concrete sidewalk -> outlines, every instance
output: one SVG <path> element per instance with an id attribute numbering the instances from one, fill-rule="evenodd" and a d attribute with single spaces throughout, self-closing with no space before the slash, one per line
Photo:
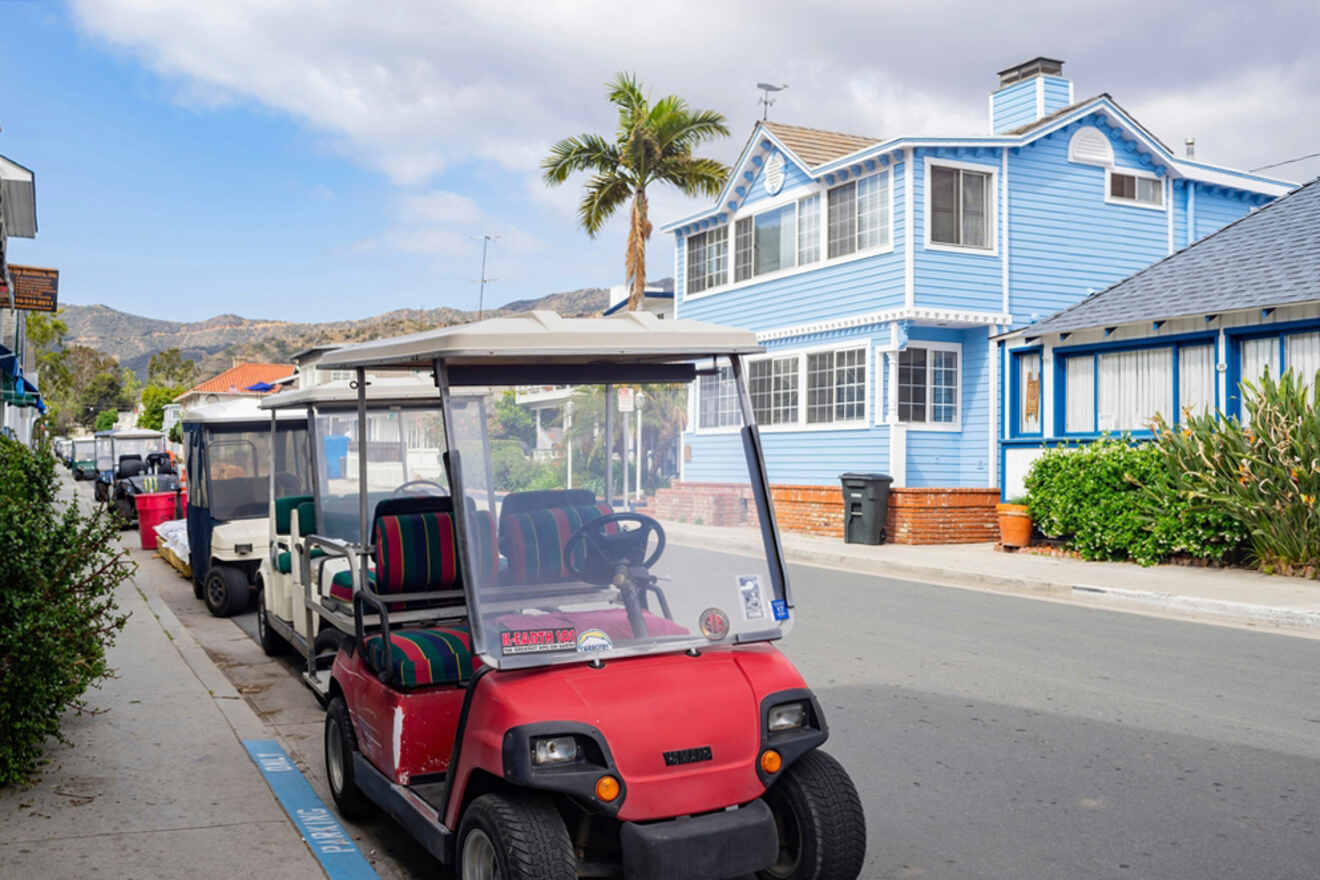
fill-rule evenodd
<path id="1" fill-rule="evenodd" d="M 48 763 L 31 787 L 0 789 L 0 861 L 5 876 L 43 878 L 191 878 L 210 876 L 281 878 L 323 878 L 324 873 L 245 751 L 240 739 L 274 737 L 159 597 L 159 580 L 175 577 L 170 569 L 142 551 L 133 551 L 141 570 L 117 592 L 121 610 L 132 614 L 108 658 L 118 676 L 85 696 L 91 712 L 66 717 L 63 728 L 70 744 L 48 743 Z M 125 542 L 137 535 L 125 532 Z"/>
<path id="2" fill-rule="evenodd" d="M 1066 601 L 1195 620 L 1286 631 L 1320 637 L 1320 582 L 1240 570 L 1164 565 L 1147 568 L 1127 562 L 1089 562 L 1070 558 L 999 552 L 990 544 L 920 546 L 893 544 L 875 546 L 846 544 L 842 540 L 785 532 L 780 536 L 789 563 L 824 566 L 897 578 Z M 760 545 L 748 530 L 664 523 L 669 537 L 680 542 L 760 554 Z"/>

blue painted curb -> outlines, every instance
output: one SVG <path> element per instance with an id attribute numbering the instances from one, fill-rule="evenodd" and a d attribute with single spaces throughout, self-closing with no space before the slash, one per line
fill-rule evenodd
<path id="1" fill-rule="evenodd" d="M 304 840 L 331 880 L 374 880 L 379 877 L 334 814 L 321 800 L 279 744 L 275 740 L 247 739 L 242 743 L 277 798 L 299 830 Z"/>

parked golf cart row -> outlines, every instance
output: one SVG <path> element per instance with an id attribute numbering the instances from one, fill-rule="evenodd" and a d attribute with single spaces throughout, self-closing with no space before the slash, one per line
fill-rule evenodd
<path id="1" fill-rule="evenodd" d="M 355 381 L 287 392 L 261 399 L 262 418 L 235 411 L 187 414 L 190 554 L 196 584 L 214 614 L 233 613 L 256 591 L 260 640 L 266 652 L 297 651 L 305 681 L 326 706 L 325 767 L 337 808 L 349 820 L 386 811 L 462 878 L 570 880 L 579 877 L 692 878 L 855 878 L 865 857 L 865 823 L 856 789 L 841 766 L 819 749 L 829 735 L 821 704 L 773 642 L 787 634 L 795 615 L 745 380 L 743 356 L 761 350 L 750 332 L 631 313 L 606 319 L 574 320 L 534 313 L 338 349 L 321 366 L 355 372 Z M 618 421 L 614 382 L 671 392 L 688 387 L 700 373 L 732 381 L 744 424 L 711 453 L 743 469 L 744 490 L 753 503 L 744 523 L 763 551 L 753 558 L 667 542 L 662 522 L 637 513 L 615 511 L 611 468 L 530 491 L 513 491 L 490 454 L 513 439 L 485 412 L 489 402 L 516 386 L 555 384 L 576 395 L 574 435 L 596 445 L 596 461 L 613 461 Z"/>
<path id="2" fill-rule="evenodd" d="M 138 520 L 137 497 L 144 494 L 173 493 L 181 487 L 161 432 L 145 429 L 121 429 L 99 432 L 93 436 L 66 440 L 58 447 L 60 455 L 76 481 L 94 479 L 94 499 L 116 515 L 124 527 L 136 527 Z"/>

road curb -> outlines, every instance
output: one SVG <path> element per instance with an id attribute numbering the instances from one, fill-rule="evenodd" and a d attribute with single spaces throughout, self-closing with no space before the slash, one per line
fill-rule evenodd
<path id="1" fill-rule="evenodd" d="M 1181 611 L 1256 623 L 1266 623 L 1281 627 L 1320 631 L 1320 611 L 1312 611 L 1168 593 L 1077 584 L 1072 586 L 1071 592 L 1087 597 L 1099 597 L 1119 603 L 1131 603 L 1152 606 L 1171 611 Z"/>

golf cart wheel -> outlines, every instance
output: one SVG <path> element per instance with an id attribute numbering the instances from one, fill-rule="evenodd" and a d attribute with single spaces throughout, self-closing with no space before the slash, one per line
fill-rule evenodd
<path id="1" fill-rule="evenodd" d="M 486 794 L 474 800 L 464 813 L 459 832 L 457 876 L 461 880 L 575 880 L 577 873 L 576 857 L 564 820 L 549 798 L 528 792 L 511 797 L 501 794 Z"/>
<path id="2" fill-rule="evenodd" d="M 264 586 L 258 584 L 257 613 L 257 622 L 259 642 L 266 656 L 277 656 L 283 654 L 289 647 L 288 642 L 269 626 L 268 613 L 265 596 Z"/>
<path id="3" fill-rule="evenodd" d="M 335 658 L 341 647 L 342 641 L 340 632 L 332 627 L 327 627 L 320 630 L 314 638 L 313 646 L 316 668 L 320 670 L 331 668 Z"/>
<path id="4" fill-rule="evenodd" d="M 245 574 L 239 569 L 226 565 L 218 565 L 212 567 L 206 576 L 204 584 L 204 599 L 208 609 L 216 617 L 227 617 L 240 612 L 246 608 L 250 595 L 250 588 Z"/>
<path id="5" fill-rule="evenodd" d="M 815 749 L 803 756 L 774 783 L 763 797 L 773 812 L 780 840 L 780 853 L 776 863 L 757 874 L 758 880 L 853 880 L 860 875 L 865 857 L 866 827 L 862 804 L 852 781 L 842 766 L 828 754 Z"/>
<path id="6" fill-rule="evenodd" d="M 343 817 L 350 820 L 367 819 L 374 811 L 374 805 L 357 785 L 354 774 L 353 756 L 357 751 L 356 739 L 347 706 L 342 696 L 335 696 L 327 706 L 324 741 L 327 778 L 335 804 Z"/>

